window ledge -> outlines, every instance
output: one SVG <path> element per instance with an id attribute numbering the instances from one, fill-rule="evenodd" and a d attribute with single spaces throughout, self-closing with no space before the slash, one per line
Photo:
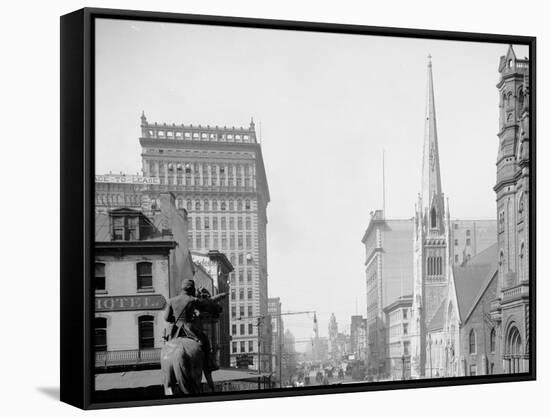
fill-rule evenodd
<path id="1" fill-rule="evenodd" d="M 137 289 L 137 293 L 153 293 L 155 292 L 154 288 L 145 288 L 141 289 Z"/>
<path id="2" fill-rule="evenodd" d="M 95 290 L 95 294 L 97 295 L 101 295 L 108 294 L 108 291 L 106 290 Z"/>

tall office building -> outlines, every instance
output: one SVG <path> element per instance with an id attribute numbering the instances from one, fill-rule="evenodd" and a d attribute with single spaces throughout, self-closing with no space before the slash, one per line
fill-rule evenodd
<path id="1" fill-rule="evenodd" d="M 270 199 L 263 159 L 260 145 L 257 141 L 254 121 L 246 128 L 149 123 L 142 113 L 140 144 L 142 148 L 142 169 L 144 177 L 158 179 L 157 184 L 147 184 L 149 194 L 144 200 L 155 206 L 158 192 L 169 191 L 175 194 L 178 208 L 187 208 L 189 220 L 189 246 L 193 251 L 205 252 L 216 250 L 226 254 L 235 269 L 231 279 L 230 304 L 231 314 L 231 364 L 236 365 L 237 356 L 250 358 L 252 368 L 258 368 L 258 358 L 262 360 L 261 371 L 270 370 L 271 349 L 267 333 L 269 327 L 260 319 L 267 315 L 267 296 L 266 209 Z"/>

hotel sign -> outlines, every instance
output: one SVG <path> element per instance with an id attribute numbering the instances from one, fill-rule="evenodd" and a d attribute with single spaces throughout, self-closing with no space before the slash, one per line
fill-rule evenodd
<path id="1" fill-rule="evenodd" d="M 153 294 L 149 295 L 116 296 L 108 297 L 95 297 L 95 312 L 133 311 L 146 310 L 160 310 L 164 308 L 166 304 L 166 301 L 163 295 L 157 294 Z"/>
<path id="2" fill-rule="evenodd" d="M 95 183 L 107 183 L 130 184 L 140 184 L 147 185 L 152 184 L 156 185 L 160 184 L 160 178 L 156 177 L 147 177 L 135 175 L 117 175 L 110 174 L 106 175 L 95 175 Z"/>

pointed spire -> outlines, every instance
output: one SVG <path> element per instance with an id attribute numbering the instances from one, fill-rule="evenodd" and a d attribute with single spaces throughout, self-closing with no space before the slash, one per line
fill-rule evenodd
<path id="1" fill-rule="evenodd" d="M 426 110 L 425 131 L 424 138 L 422 168 L 422 187 L 421 191 L 422 205 L 422 209 L 431 209 L 442 194 L 438 143 L 433 79 L 431 55 L 428 55 L 427 76 L 427 87 Z M 441 211 L 443 202 L 440 202 L 436 210 Z"/>
<path id="2" fill-rule="evenodd" d="M 147 121 L 144 111 L 142 109 L 141 120 L 141 124 L 144 125 L 148 122 Z"/>
<path id="3" fill-rule="evenodd" d="M 255 129 L 255 125 L 253 117 L 251 117 L 250 126 L 249 124 L 249 129 L 250 131 L 254 131 Z"/>

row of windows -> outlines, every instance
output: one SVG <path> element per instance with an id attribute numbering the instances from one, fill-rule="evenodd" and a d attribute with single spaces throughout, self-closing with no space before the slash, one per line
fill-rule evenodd
<path id="1" fill-rule="evenodd" d="M 250 178 L 254 176 L 254 166 L 251 164 L 224 164 L 224 165 L 200 163 L 189 163 L 150 160 L 145 162 L 146 166 L 149 170 L 150 174 L 156 174 L 163 175 L 167 173 L 177 173 L 183 175 L 197 177 L 208 178 L 222 181 L 227 178 L 231 180 L 234 178 L 248 177 Z"/>
<path id="2" fill-rule="evenodd" d="M 189 226 L 189 230 L 197 230 L 206 229 L 219 230 L 217 229 L 226 230 L 244 230 L 242 229 L 251 230 L 252 225 L 250 217 L 244 218 L 240 216 L 236 217 L 228 217 L 223 216 L 219 217 L 215 216 L 202 216 L 204 217 L 196 216 L 195 218 L 191 217 L 188 217 Z"/>
<path id="3" fill-rule="evenodd" d="M 236 353 L 240 352 L 241 353 L 245 353 L 246 351 L 246 341 L 240 341 L 239 344 L 236 342 L 232 342 L 232 353 Z M 254 350 L 254 341 L 250 340 L 248 342 L 248 352 L 253 352 Z"/>
<path id="4" fill-rule="evenodd" d="M 253 335 L 254 333 L 254 324 L 250 323 L 248 324 L 240 324 L 237 328 L 237 324 L 233 324 L 231 330 L 231 334 L 232 336 L 243 335 Z M 245 332 L 248 327 L 248 334 Z M 239 330 L 239 334 L 237 334 L 237 330 Z"/>
<path id="5" fill-rule="evenodd" d="M 466 238 L 466 246 L 470 246 L 471 244 L 471 240 L 470 238 Z M 457 239 L 454 240 L 454 245 L 457 246 L 459 245 L 459 240 Z"/>
<path id="6" fill-rule="evenodd" d="M 188 212 L 194 211 L 217 211 L 219 210 L 224 211 L 228 210 L 231 211 L 238 210 L 236 211 L 251 210 L 251 200 L 249 199 L 242 200 L 238 199 L 235 201 L 232 199 L 227 200 L 227 203 L 224 199 L 219 201 L 215 199 L 211 201 L 207 199 L 202 201 L 198 199 L 193 202 L 190 198 L 186 202 L 185 207 Z M 184 208 L 183 201 L 183 197 L 177 197 L 176 204 L 178 208 Z"/>
<path id="7" fill-rule="evenodd" d="M 150 349 L 154 348 L 154 317 L 149 315 L 143 315 L 138 318 L 138 345 L 139 349 Z M 107 351 L 108 347 L 107 334 L 107 318 L 98 317 L 94 319 L 94 347 L 96 352 Z"/>
<path id="8" fill-rule="evenodd" d="M 203 178 L 187 175 L 185 176 L 169 175 L 165 178 L 165 173 L 159 173 L 153 172 L 148 174 L 155 177 L 159 177 L 159 183 L 162 185 L 168 184 L 169 185 L 177 185 L 182 186 L 186 185 L 195 186 L 213 186 L 245 188 L 254 188 L 254 182 L 252 178 L 248 177 L 242 179 L 238 177 L 235 179 L 229 177 L 226 182 L 225 178 L 221 178 L 219 182 L 216 178 Z"/>
<path id="9" fill-rule="evenodd" d="M 245 296 L 245 289 L 239 289 L 238 292 L 238 299 L 240 300 L 244 300 L 248 299 L 249 300 L 253 299 L 253 292 L 252 288 L 248 288 L 246 292 L 246 299 Z M 231 300 L 237 300 L 237 290 L 235 289 L 231 289 Z"/>
<path id="10" fill-rule="evenodd" d="M 136 265 L 136 282 L 137 290 L 153 290 L 153 285 L 152 262 L 138 262 Z M 95 291 L 106 291 L 106 282 L 105 263 L 95 263 L 94 287 Z"/>
<path id="11" fill-rule="evenodd" d="M 231 318 L 235 320 L 238 316 L 240 318 L 245 318 L 245 306 L 243 305 L 238 306 L 239 310 L 238 312 L 240 314 L 237 316 L 237 305 L 233 304 L 232 303 L 231 310 Z M 249 305 L 246 308 L 247 317 L 252 317 L 253 315 L 253 306 Z"/>
<path id="12" fill-rule="evenodd" d="M 428 256 L 426 262 L 427 270 L 427 274 L 430 276 L 439 276 L 443 274 L 443 260 L 441 256 Z"/>
<path id="13" fill-rule="evenodd" d="M 141 196 L 137 194 L 126 194 L 100 193 L 96 193 L 96 205 L 108 206 L 112 206 L 117 205 L 122 206 L 126 205 L 133 206 L 139 206 L 141 203 Z"/>
<path id="14" fill-rule="evenodd" d="M 476 354 L 477 352 L 477 335 L 474 329 L 472 329 L 469 334 L 469 354 Z M 490 353 L 495 353 L 496 349 L 496 332 L 494 328 L 492 328 L 490 333 L 490 337 L 489 346 Z"/>
<path id="15" fill-rule="evenodd" d="M 190 233 L 188 237 L 190 242 L 194 244 L 194 248 L 199 249 L 203 248 L 207 249 L 234 250 L 236 249 L 241 250 L 245 249 L 249 250 L 252 249 L 252 239 L 250 235 L 246 235 L 246 246 L 243 235 L 236 236 L 230 233 L 228 246 L 228 238 L 226 234 L 223 233 L 220 240 L 217 233 L 213 233 L 212 236 L 208 233 L 203 234 L 199 233 L 195 233 L 195 237 L 193 242 L 192 235 Z"/>
<path id="16" fill-rule="evenodd" d="M 149 129 L 145 132 L 149 138 L 163 138 L 183 140 L 183 139 L 190 140 L 213 141 L 227 142 L 248 143 L 252 142 L 250 134 L 237 134 L 227 133 L 223 134 L 203 132 L 189 132 L 177 130 L 163 129 Z"/>

